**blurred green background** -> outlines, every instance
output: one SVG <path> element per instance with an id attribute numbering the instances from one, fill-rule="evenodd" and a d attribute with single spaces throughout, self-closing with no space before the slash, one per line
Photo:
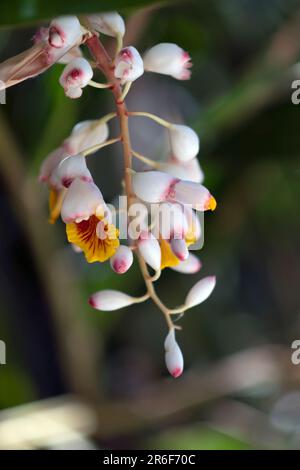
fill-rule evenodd
<path id="1" fill-rule="evenodd" d="M 185 356 L 185 374 L 175 381 L 168 376 L 164 365 L 163 342 L 166 333 L 164 319 L 150 302 L 116 312 L 96 312 L 87 305 L 87 297 L 96 290 L 111 287 L 139 296 L 144 292 L 143 282 L 136 266 L 123 276 L 115 275 L 108 265 L 88 264 L 67 245 L 63 223 L 47 226 L 47 191 L 37 183 L 38 170 L 43 158 L 67 136 L 77 121 L 99 117 L 112 110 L 113 104 L 109 92 L 87 89 L 80 100 L 68 100 L 57 82 L 63 66 L 57 65 L 41 76 L 8 89 L 5 104 L 0 106 L 0 243 L 0 338 L 7 343 L 7 365 L 0 365 L 0 408 L 4 409 L 46 398 L 72 393 L 90 405 L 98 419 L 92 441 L 102 448 L 213 449 L 300 448 L 300 367 L 291 363 L 291 343 L 300 337 L 299 201 L 300 197 L 299 133 L 300 107 L 291 103 L 292 81 L 300 78 L 300 0 L 230 0 L 150 2 L 126 1 L 44 2 L 26 1 L 8 1 L 1 20 L 0 41 L 1 61 L 29 47 L 36 27 L 61 13 L 85 13 L 117 8 L 127 21 L 126 41 L 142 51 L 158 42 L 175 42 L 190 52 L 194 66 L 191 81 L 179 82 L 164 76 L 145 75 L 134 84 L 128 99 L 129 109 L 150 111 L 175 121 L 186 121 L 198 132 L 201 140 L 200 162 L 205 173 L 205 184 L 217 198 L 218 209 L 205 217 L 205 244 L 199 255 L 203 265 L 202 272 L 189 277 L 165 270 L 157 286 L 161 297 L 174 307 L 181 303 L 190 286 L 203 276 L 216 273 L 219 282 L 211 298 L 185 316 L 178 339 Z M 114 147 L 91 156 L 91 170 L 106 199 L 112 201 L 121 189 L 122 159 Z M 145 155 L 160 156 L 155 126 L 139 119 L 131 128 L 136 148 Z"/>

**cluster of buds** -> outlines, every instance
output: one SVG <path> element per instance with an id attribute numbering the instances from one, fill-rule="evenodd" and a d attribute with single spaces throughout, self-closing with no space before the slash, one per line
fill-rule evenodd
<path id="1" fill-rule="evenodd" d="M 179 328 L 176 322 L 188 310 L 204 302 L 213 291 L 216 281 L 215 276 L 204 277 L 190 289 L 183 304 L 176 308 L 169 308 L 159 298 L 154 287 L 163 269 L 169 268 L 184 274 L 198 273 L 202 266 L 200 260 L 189 250 L 202 237 L 202 228 L 197 214 L 216 208 L 216 201 L 207 188 L 202 184 L 204 177 L 197 158 L 200 146 L 199 139 L 194 130 L 185 125 L 168 122 L 158 116 L 142 111 L 129 111 L 126 106 L 125 98 L 133 82 L 143 75 L 145 71 L 168 75 L 179 80 L 190 79 L 191 62 L 188 53 L 175 44 L 163 43 L 150 48 L 143 56 L 133 46 L 123 47 L 125 28 L 124 20 L 115 12 L 90 15 L 85 18 L 82 26 L 76 16 L 61 17 L 53 20 L 48 28 L 41 28 L 34 37 L 34 46 L 20 55 L 0 64 L 0 79 L 9 86 L 40 73 L 56 62 L 65 64 L 59 82 L 68 98 L 79 98 L 87 86 L 110 90 L 115 97 L 116 111 L 98 119 L 78 123 L 61 145 L 47 156 L 41 166 L 39 179 L 49 187 L 49 222 L 54 223 L 60 216 L 66 227 L 67 239 L 77 252 L 83 252 L 88 263 L 109 261 L 112 271 L 121 275 L 127 272 L 137 257 L 146 287 L 146 293 L 138 298 L 122 292 L 111 290 L 102 290 L 91 295 L 88 303 L 94 308 L 101 311 L 112 311 L 151 299 L 163 313 L 169 330 L 164 344 L 166 365 L 172 377 L 179 377 L 183 370 L 183 357 L 175 336 L 175 331 Z M 87 165 L 87 157 L 107 146 L 118 142 L 123 145 L 124 163 L 124 195 L 127 201 L 127 213 L 125 235 L 121 236 L 114 212 L 104 199 Z M 161 161 L 154 161 L 137 152 L 131 147 L 128 120 L 137 116 L 144 116 L 163 126 L 168 134 L 170 145 L 169 157 Z M 101 34 L 108 35 L 116 39 L 116 52 L 113 58 L 109 57 L 100 40 Z M 108 122 L 117 117 L 120 123 L 120 136 L 110 138 Z M 132 168 L 132 157 L 141 160 L 146 166 L 145 171 L 135 172 Z M 137 224 L 133 215 L 133 209 L 137 204 L 145 209 Z M 92 80 L 96 67 L 105 76 L 105 83 L 100 83 Z M 94 60 L 85 57 L 79 46 L 85 44 Z M 149 220 L 149 206 L 154 219 Z M 17 70 L 17 59 L 22 57 Z"/>

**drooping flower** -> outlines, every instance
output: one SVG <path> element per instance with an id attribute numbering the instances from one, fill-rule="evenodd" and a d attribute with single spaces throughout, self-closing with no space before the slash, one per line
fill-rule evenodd
<path id="1" fill-rule="evenodd" d="M 87 182 L 77 178 L 71 184 L 67 192 L 62 205 L 61 212 L 62 219 L 66 224 L 66 230 L 68 241 L 82 249 L 88 262 L 105 261 L 114 255 L 119 245 L 118 231 L 114 225 L 109 223 L 107 219 L 108 210 L 101 193 L 98 187 L 92 182 Z"/>
<path id="2" fill-rule="evenodd" d="M 164 343 L 165 353 L 165 360 L 167 368 L 169 372 L 174 378 L 178 378 L 182 374 L 184 366 L 184 361 L 182 353 L 180 348 L 176 340 L 175 335 L 175 328 L 171 328 L 166 338 Z"/>
<path id="3" fill-rule="evenodd" d="M 115 60 L 115 68 L 114 73 L 115 77 L 121 80 L 121 84 L 134 81 L 141 76 L 144 72 L 143 61 L 137 49 L 132 46 L 124 48 L 120 51 Z"/>
<path id="4" fill-rule="evenodd" d="M 200 184 L 188 181 L 177 179 L 166 173 L 158 171 L 137 172 L 132 176 L 133 186 L 133 190 L 138 197 L 146 202 L 158 203 L 163 201 L 178 202 L 189 205 L 195 209 L 200 211 L 213 210 L 216 208 L 216 202 L 214 198 L 210 193 L 207 188 Z"/>
<path id="5" fill-rule="evenodd" d="M 152 47 L 145 53 L 143 57 L 145 70 L 148 71 L 168 75 L 180 80 L 186 80 L 190 78 L 191 74 L 190 67 L 192 66 L 189 54 L 177 45 L 172 43 L 161 43 Z"/>
<path id="6" fill-rule="evenodd" d="M 75 179 L 78 178 L 86 182 L 92 182 L 93 180 L 90 172 L 87 167 L 85 157 L 79 154 L 73 156 L 67 157 L 62 160 L 57 167 L 55 171 L 57 178 L 63 187 L 68 188 Z"/>
<path id="7" fill-rule="evenodd" d="M 70 98 L 79 98 L 82 94 L 82 88 L 86 87 L 93 76 L 93 71 L 89 63 L 86 59 L 82 58 L 77 58 L 67 64 L 63 72 L 60 77 L 59 82 L 64 89 L 66 95 Z"/>

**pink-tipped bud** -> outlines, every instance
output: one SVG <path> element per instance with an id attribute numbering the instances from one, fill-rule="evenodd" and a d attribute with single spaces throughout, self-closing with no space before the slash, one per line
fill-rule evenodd
<path id="1" fill-rule="evenodd" d="M 172 267 L 173 270 L 184 274 L 192 274 L 196 273 L 201 269 L 202 265 L 201 261 L 197 258 L 194 254 L 190 253 L 188 258 L 184 261 L 181 262 L 175 266 Z"/>
<path id="2" fill-rule="evenodd" d="M 91 215 L 97 214 L 102 215 L 105 213 L 106 207 L 103 197 L 98 187 L 92 182 L 87 182 L 77 178 L 71 184 L 67 192 L 62 205 L 61 212 L 62 220 L 66 223 L 74 222 L 78 223 L 84 220 L 88 220 Z"/>
<path id="3" fill-rule="evenodd" d="M 194 158 L 186 162 L 182 162 L 172 158 L 167 162 L 163 164 L 164 171 L 177 178 L 198 183 L 202 183 L 204 179 L 204 175 L 197 158 Z"/>
<path id="4" fill-rule="evenodd" d="M 109 133 L 109 129 L 107 124 L 99 121 L 100 120 L 88 120 L 77 123 L 72 130 L 71 135 L 65 140 L 63 145 L 67 153 L 73 155 L 82 152 L 88 148 L 101 143 L 105 141 L 108 137 Z"/>
<path id="5" fill-rule="evenodd" d="M 145 70 L 148 71 L 168 75 L 180 80 L 184 80 L 189 79 L 191 74 L 190 69 L 191 65 L 189 54 L 177 45 L 172 43 L 161 43 L 154 46 L 147 51 L 143 57 Z"/>
<path id="6" fill-rule="evenodd" d="M 202 279 L 195 284 L 188 293 L 185 301 L 185 305 L 190 308 L 200 304 L 206 300 L 211 294 L 215 287 L 216 283 L 216 276 L 209 276 Z"/>
<path id="7" fill-rule="evenodd" d="M 184 361 L 182 353 L 175 338 L 175 330 L 173 327 L 169 332 L 165 340 L 164 346 L 165 350 L 165 360 L 167 368 L 170 373 L 174 378 L 178 378 L 182 374 L 184 366 Z"/>
<path id="8" fill-rule="evenodd" d="M 113 311 L 131 305 L 136 302 L 134 298 L 122 292 L 114 290 L 103 290 L 93 294 L 89 299 L 89 304 L 94 308 L 101 311 Z"/>
<path id="9" fill-rule="evenodd" d="M 171 242 L 171 247 L 172 251 L 179 260 L 184 261 L 189 257 L 189 253 L 185 240 L 181 239 L 172 239 Z"/>
<path id="10" fill-rule="evenodd" d="M 137 196 L 141 199 L 146 202 L 156 203 L 160 202 L 165 201 L 167 197 L 171 187 L 177 180 L 169 174 L 158 171 L 148 171 L 142 172 L 135 173 L 132 177 L 133 190 Z"/>
<path id="11" fill-rule="evenodd" d="M 82 58 L 77 58 L 70 62 L 65 68 L 61 76 L 60 77 L 59 82 L 64 89 L 66 96 L 73 98 L 79 98 L 82 94 L 82 88 L 88 85 L 93 76 L 93 71 L 89 63 L 86 59 Z"/>
<path id="12" fill-rule="evenodd" d="M 189 205 L 193 208 L 198 211 L 215 210 L 217 204 L 214 198 L 206 187 L 200 184 L 189 181 L 179 180 L 173 186 L 168 196 L 169 200 L 183 203 Z"/>
<path id="13" fill-rule="evenodd" d="M 115 69 L 114 73 L 115 77 L 121 80 L 121 84 L 134 81 L 141 76 L 144 72 L 143 62 L 141 57 L 139 53 L 135 47 L 129 46 L 121 50 L 117 56 L 115 62 Z"/>
<path id="14" fill-rule="evenodd" d="M 50 23 L 49 32 L 49 36 L 48 41 L 50 46 L 58 49 L 62 48 L 66 48 L 72 45 L 77 43 L 82 35 L 82 29 L 78 19 L 76 16 L 63 16 L 55 19 Z"/>
<path id="15" fill-rule="evenodd" d="M 89 15 L 87 17 L 92 29 L 97 32 L 105 34 L 112 37 L 115 37 L 119 35 L 123 37 L 125 33 L 125 24 L 123 18 L 116 12 L 108 12 L 106 13 L 97 14 Z"/>
<path id="16" fill-rule="evenodd" d="M 89 182 L 93 181 L 91 174 L 87 167 L 85 158 L 81 154 L 68 157 L 61 161 L 61 162 L 58 166 L 56 172 L 58 178 L 60 182 L 64 187 L 68 188 L 74 180 L 75 178 L 79 178 L 84 181 Z"/>
<path id="17" fill-rule="evenodd" d="M 140 237 L 137 243 L 138 248 L 141 255 L 144 259 L 146 263 L 156 271 L 159 271 L 161 266 L 161 253 L 160 246 L 157 240 L 151 232 L 143 231 L 140 235 Z"/>
<path id="18" fill-rule="evenodd" d="M 116 273 L 121 274 L 122 274 L 128 271 L 131 266 L 133 262 L 133 257 L 132 250 L 128 247 L 124 245 L 120 245 L 115 253 L 110 259 L 110 264 L 112 268 Z"/>
<path id="19" fill-rule="evenodd" d="M 200 145 L 198 136 L 195 131 L 191 128 L 185 125 L 176 125 L 174 124 L 170 127 L 169 131 L 171 147 L 173 155 L 177 160 L 183 162 L 187 162 L 192 159 L 198 154 Z"/>

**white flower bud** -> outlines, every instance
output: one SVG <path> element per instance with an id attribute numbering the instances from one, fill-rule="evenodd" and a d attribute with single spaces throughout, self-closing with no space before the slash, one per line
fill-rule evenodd
<path id="1" fill-rule="evenodd" d="M 184 261 L 182 261 L 178 264 L 170 268 L 174 270 L 174 271 L 179 272 L 185 274 L 192 274 L 196 273 L 201 269 L 202 265 L 201 261 L 197 258 L 194 254 L 190 253 L 188 258 Z"/>
<path id="2" fill-rule="evenodd" d="M 148 171 L 146 172 L 141 172 L 135 173 L 132 177 L 133 190 L 138 197 L 146 202 L 150 202 L 154 203 L 161 202 L 165 200 L 170 190 L 171 185 L 177 180 L 173 177 L 165 173 L 157 171 Z"/>
<path id="3" fill-rule="evenodd" d="M 180 180 L 173 185 L 172 190 L 169 195 L 169 200 L 174 201 L 180 202 L 184 204 L 188 204 L 196 210 L 200 211 L 211 210 L 215 210 L 216 206 L 216 201 L 210 193 L 206 187 L 200 184 L 189 181 Z"/>
<path id="4" fill-rule="evenodd" d="M 204 278 L 199 281 L 192 287 L 187 296 L 185 301 L 185 305 L 190 308 L 200 304 L 206 300 L 210 295 L 214 289 L 216 282 L 216 276 L 209 276 Z"/>
<path id="5" fill-rule="evenodd" d="M 190 69 L 191 65 L 189 54 L 175 44 L 171 43 L 161 43 L 154 46 L 147 51 L 143 57 L 145 70 L 148 71 L 168 75 L 180 80 L 184 80 L 189 79 L 191 74 Z"/>
<path id="6" fill-rule="evenodd" d="M 50 23 L 49 32 L 49 36 L 48 41 L 50 46 L 56 48 L 66 48 L 72 45 L 77 43 L 82 35 L 82 29 L 79 21 L 76 16 L 63 16 L 55 19 Z"/>
<path id="7" fill-rule="evenodd" d="M 204 175 L 197 158 L 194 158 L 186 162 L 180 162 L 174 158 L 163 164 L 163 168 L 165 172 L 177 178 L 198 183 L 202 183 L 204 179 Z"/>
<path id="8" fill-rule="evenodd" d="M 172 239 L 170 244 L 171 246 L 172 251 L 175 255 L 176 257 L 182 261 L 186 260 L 189 256 L 189 253 L 185 240 L 181 239 Z"/>
<path id="9" fill-rule="evenodd" d="M 115 77 L 121 80 L 121 84 L 134 81 L 141 76 L 144 72 L 143 62 L 141 57 L 138 51 L 132 46 L 124 48 L 120 51 L 115 60 L 115 68 L 114 73 Z"/>
<path id="10" fill-rule="evenodd" d="M 67 192 L 62 205 L 61 214 L 62 220 L 66 223 L 74 222 L 78 223 L 83 220 L 88 220 L 91 215 L 96 214 L 103 214 L 106 209 L 102 194 L 97 186 L 92 182 L 86 182 L 76 178 L 71 184 Z"/>
<path id="11" fill-rule="evenodd" d="M 73 129 L 70 136 L 64 141 L 64 147 L 67 153 L 73 155 L 82 152 L 88 148 L 101 143 L 107 140 L 109 133 L 109 129 L 107 123 L 102 123 L 97 120 L 86 120 L 76 124 Z"/>
<path id="12" fill-rule="evenodd" d="M 93 75 L 93 71 L 89 63 L 86 59 L 82 58 L 77 58 L 72 61 L 65 67 L 63 72 L 60 77 L 59 82 L 64 89 L 66 96 L 73 98 L 77 98 L 81 96 L 83 87 L 87 86 Z"/>
<path id="13" fill-rule="evenodd" d="M 116 273 L 121 274 L 122 274 L 128 271 L 131 266 L 133 262 L 133 257 L 132 250 L 128 247 L 124 245 L 120 245 L 115 253 L 110 259 L 110 264 L 112 268 Z"/>
<path id="14" fill-rule="evenodd" d="M 186 162 L 194 158 L 198 154 L 199 150 L 199 140 L 198 136 L 195 131 L 191 128 L 185 125 L 178 125 L 172 124 L 169 130 L 170 140 L 172 152 L 175 158 L 179 161 Z"/>
<path id="15" fill-rule="evenodd" d="M 63 186 L 68 188 L 74 180 L 75 178 L 79 178 L 84 181 L 89 182 L 93 181 L 91 174 L 87 167 L 86 162 L 86 158 L 79 154 L 73 156 L 67 157 L 63 160 L 61 162 L 56 169 L 56 173 L 58 178 L 60 182 Z"/>
<path id="16" fill-rule="evenodd" d="M 175 336 L 175 330 L 173 327 L 169 332 L 165 340 L 164 346 L 165 350 L 165 360 L 167 368 L 171 375 L 175 378 L 179 377 L 183 371 L 184 363 L 183 356 L 181 350 L 176 341 Z"/>
<path id="17" fill-rule="evenodd" d="M 104 290 L 94 293 L 89 299 L 89 304 L 94 308 L 101 311 L 112 311 L 131 305 L 136 302 L 134 298 L 122 292 L 114 290 Z"/>
<path id="18" fill-rule="evenodd" d="M 115 37 L 119 35 L 123 37 L 125 33 L 125 24 L 123 18 L 116 12 L 108 12 L 106 13 L 88 15 L 88 20 L 93 30 L 105 34 L 109 36 Z"/>
<path id="19" fill-rule="evenodd" d="M 161 253 L 160 246 L 157 240 L 151 232 L 144 231 L 140 235 L 137 245 L 140 253 L 146 263 L 156 271 L 159 271 L 161 266 Z"/>

